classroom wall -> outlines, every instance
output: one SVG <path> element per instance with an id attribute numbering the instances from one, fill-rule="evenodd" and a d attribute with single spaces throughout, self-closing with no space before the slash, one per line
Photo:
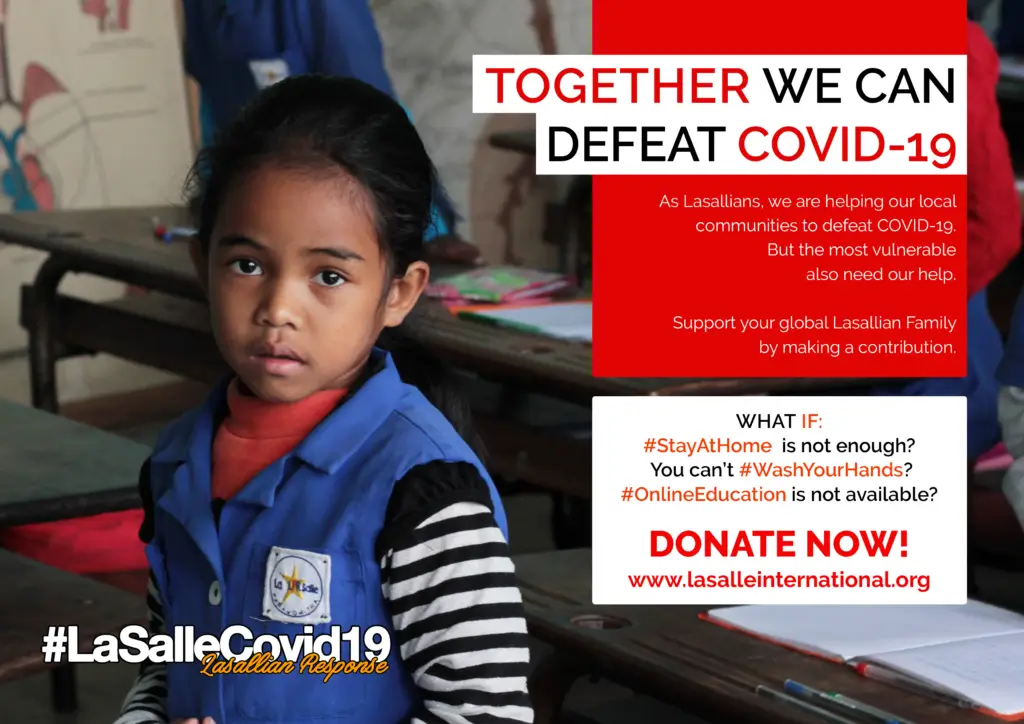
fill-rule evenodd
<path id="1" fill-rule="evenodd" d="M 388 66 L 401 99 L 411 111 L 453 200 L 465 220 L 463 234 L 482 248 L 488 261 L 547 265 L 554 264 L 556 248 L 540 243 L 544 202 L 560 197 L 562 185 L 557 178 L 536 178 L 533 159 L 490 148 L 485 139 L 494 131 L 534 127 L 532 116 L 474 116 L 471 111 L 471 60 L 473 54 L 589 54 L 591 50 L 591 0 L 372 0 L 372 4 L 385 47 Z"/>
<path id="2" fill-rule="evenodd" d="M 15 154 L 0 153 L 0 173 L 6 177 L 0 187 L 0 212 L 121 206 L 160 205 L 180 201 L 180 185 L 188 166 L 191 147 L 174 1 L 114 0 L 8 0 L 0 6 L 0 119 L 0 132 L 8 139 L 20 134 Z M 17 323 L 19 287 L 32 279 L 44 255 L 13 246 L 0 246 L 0 397 L 28 401 L 26 336 Z M 65 401 L 156 384 L 169 376 L 114 359 L 101 356 L 64 362 L 58 366 L 61 397 Z M 98 300 L 115 298 L 124 293 L 124 286 L 84 276 L 70 277 L 62 287 L 77 295 Z M 22 179 L 29 192 L 13 194 L 7 178 Z"/>

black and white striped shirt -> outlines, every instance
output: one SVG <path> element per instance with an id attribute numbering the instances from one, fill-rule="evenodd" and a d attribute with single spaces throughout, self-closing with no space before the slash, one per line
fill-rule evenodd
<path id="1" fill-rule="evenodd" d="M 533 722 L 533 712 L 527 692 L 529 653 L 524 611 L 506 541 L 494 518 L 488 487 L 473 465 L 465 463 L 432 462 L 413 469 L 395 485 L 377 544 L 377 556 L 381 566 L 382 593 L 390 611 L 400 656 L 421 697 L 419 706 L 411 714 L 410 724 L 490 724 Z M 115 724 L 166 724 L 166 665 L 144 663 Z M 151 574 L 148 599 L 151 632 L 164 631 L 162 604 L 155 580 Z M 150 519 L 152 504 L 145 467 L 141 486 L 147 517 L 140 535 L 146 543 L 152 535 Z"/>

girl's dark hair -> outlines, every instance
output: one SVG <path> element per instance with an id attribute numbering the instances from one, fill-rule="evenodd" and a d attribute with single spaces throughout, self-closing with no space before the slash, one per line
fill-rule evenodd
<path id="1" fill-rule="evenodd" d="M 267 165 L 316 174 L 344 174 L 358 182 L 371 200 L 378 239 L 391 276 L 402 277 L 410 264 L 422 257 L 424 236 L 431 221 L 431 207 L 440 192 L 436 171 L 417 131 L 399 103 L 366 83 L 350 78 L 304 75 L 284 79 L 261 92 L 200 154 L 189 175 L 186 188 L 201 245 L 205 251 L 225 197 L 237 180 Z M 475 443 L 466 403 L 455 392 L 449 370 L 423 348 L 400 333 L 386 335 L 380 342 L 390 350 L 403 380 L 420 388 L 471 445 Z"/>

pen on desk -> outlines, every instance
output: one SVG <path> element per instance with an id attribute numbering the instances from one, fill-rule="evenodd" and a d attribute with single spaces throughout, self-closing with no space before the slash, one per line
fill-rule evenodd
<path id="1" fill-rule="evenodd" d="M 912 723 L 900 717 L 881 710 L 859 701 L 854 700 L 837 693 L 821 691 L 792 680 L 786 680 L 784 687 L 785 691 L 795 696 L 839 708 L 858 719 L 868 721 L 872 724 L 910 724 Z"/>
<path id="2" fill-rule="evenodd" d="M 153 217 L 151 221 L 155 238 L 166 243 L 170 243 L 176 239 L 184 239 L 193 236 L 197 233 L 196 230 L 188 227 L 168 227 L 164 225 L 158 217 Z"/>
<path id="3" fill-rule="evenodd" d="M 757 695 L 766 698 L 798 708 L 831 724 L 856 724 L 855 722 L 841 715 L 814 705 L 804 699 L 771 689 L 762 685 L 755 689 Z"/>
<path id="4" fill-rule="evenodd" d="M 860 663 L 855 668 L 858 674 L 866 678 L 884 683 L 927 698 L 940 701 L 961 708 L 974 708 L 974 704 L 954 695 L 935 690 L 919 682 L 883 667 L 870 664 Z"/>

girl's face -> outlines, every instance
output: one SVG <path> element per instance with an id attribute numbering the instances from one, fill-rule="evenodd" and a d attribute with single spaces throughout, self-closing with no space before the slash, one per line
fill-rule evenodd
<path id="1" fill-rule="evenodd" d="M 362 187 L 347 176 L 328 176 L 267 166 L 236 180 L 223 203 L 214 227 L 207 257 L 193 241 L 193 258 L 208 290 L 214 335 L 222 355 L 247 388 L 262 400 L 293 403 L 321 390 L 349 387 L 360 373 L 383 327 L 399 325 L 415 304 L 428 280 L 429 268 L 423 263 L 412 264 L 403 278 L 389 279 L 385 257 L 378 243 L 371 204 Z"/>

